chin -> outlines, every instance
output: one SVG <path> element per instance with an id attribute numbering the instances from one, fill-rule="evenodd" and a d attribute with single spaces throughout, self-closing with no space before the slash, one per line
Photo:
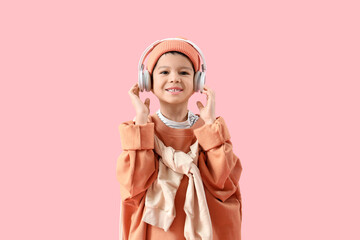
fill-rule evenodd
<path id="1" fill-rule="evenodd" d="M 173 105 L 177 104 L 181 104 L 187 102 L 186 100 L 165 100 L 164 102 L 168 103 L 169 104 L 175 104 Z"/>

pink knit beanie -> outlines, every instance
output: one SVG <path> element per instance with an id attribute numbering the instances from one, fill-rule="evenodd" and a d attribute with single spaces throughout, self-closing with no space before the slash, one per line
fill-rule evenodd
<path id="1" fill-rule="evenodd" d="M 177 51 L 182 53 L 189 57 L 194 66 L 195 72 L 199 71 L 200 67 L 200 59 L 199 55 L 197 51 L 193 46 L 188 43 L 184 41 L 178 40 L 167 40 L 158 44 L 149 54 L 146 65 L 148 70 L 150 74 L 152 74 L 154 66 L 155 66 L 158 60 L 164 53 L 172 51 Z M 188 40 L 182 37 L 178 37 L 176 38 L 181 38 L 186 40 Z"/>

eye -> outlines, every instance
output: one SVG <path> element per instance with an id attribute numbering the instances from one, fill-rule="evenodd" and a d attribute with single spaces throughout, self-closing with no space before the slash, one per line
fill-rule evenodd
<path id="1" fill-rule="evenodd" d="M 182 72 L 181 73 L 181 74 L 186 75 L 190 74 L 189 73 L 184 71 Z"/>
<path id="2" fill-rule="evenodd" d="M 169 72 L 167 71 L 164 71 L 160 72 L 160 74 L 167 74 Z"/>

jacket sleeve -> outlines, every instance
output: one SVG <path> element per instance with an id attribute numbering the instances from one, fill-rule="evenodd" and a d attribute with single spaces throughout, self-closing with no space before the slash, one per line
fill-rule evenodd
<path id="1" fill-rule="evenodd" d="M 206 124 L 194 130 L 194 133 L 202 149 L 199 154 L 199 168 L 203 181 L 205 187 L 217 198 L 224 202 L 232 195 L 234 194 L 239 185 L 239 181 L 242 170 L 240 159 L 233 153 L 232 144 L 230 140 L 230 135 L 224 120 L 222 117 L 217 117 L 214 123 L 210 124 Z"/>
<path id="2" fill-rule="evenodd" d="M 133 198 L 139 199 L 144 195 L 146 191 L 157 177 L 155 156 L 153 151 L 154 147 L 154 123 L 148 122 L 142 125 L 135 125 L 133 120 L 119 124 L 119 129 L 122 147 L 123 150 L 117 160 L 116 173 L 116 177 L 120 184 L 120 194 L 123 201 L 133 200 Z"/>

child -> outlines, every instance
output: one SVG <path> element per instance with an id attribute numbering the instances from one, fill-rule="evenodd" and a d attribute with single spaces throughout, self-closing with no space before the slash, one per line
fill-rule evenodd
<path id="1" fill-rule="evenodd" d="M 143 104 L 139 97 L 140 87 L 138 83 L 132 86 L 128 92 L 137 115 L 134 120 L 120 124 L 119 129 L 123 151 L 117 161 L 117 178 L 120 183 L 121 204 L 120 225 L 120 239 L 141 240 L 151 239 L 160 240 L 198 239 L 215 240 L 241 240 L 242 205 L 241 196 L 238 182 L 242 171 L 240 160 L 233 152 L 229 132 L 223 118 L 215 116 L 215 92 L 206 85 L 202 86 L 196 79 L 196 74 L 200 69 L 200 54 L 204 64 L 204 59 L 201 53 L 194 44 L 181 38 L 162 40 L 153 47 L 149 54 L 147 62 L 147 70 L 150 75 L 149 88 L 160 101 L 160 109 L 154 114 L 150 115 L 150 101 L 148 97 Z M 198 88 L 207 96 L 207 102 L 205 107 L 198 101 L 199 114 L 195 114 L 188 110 L 188 101 Z"/>

